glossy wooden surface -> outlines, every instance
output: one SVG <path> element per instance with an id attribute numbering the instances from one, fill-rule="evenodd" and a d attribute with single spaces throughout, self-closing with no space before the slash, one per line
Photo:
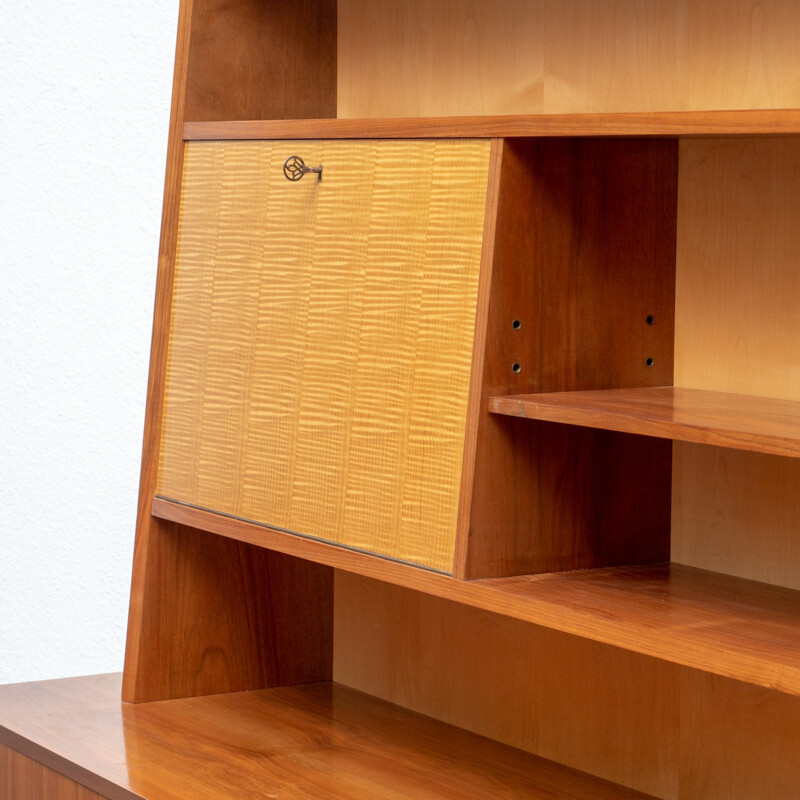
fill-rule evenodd
<path id="1" fill-rule="evenodd" d="M 0 800 L 104 800 L 103 796 L 92 791 L 14 750 L 0 744 Z"/>
<path id="2" fill-rule="evenodd" d="M 505 140 L 498 209 L 484 361 L 476 366 L 482 373 L 481 413 L 476 440 L 476 467 L 468 531 L 458 542 L 456 575 L 470 579 L 668 559 L 670 448 L 662 443 L 611 433 L 526 424 L 488 414 L 488 397 L 496 395 L 664 384 L 672 381 L 672 336 L 677 148 L 675 141 L 583 139 Z M 646 324 L 650 313 L 660 320 L 660 326 Z M 635 494 L 629 490 L 633 483 L 644 488 Z"/>
<path id="3" fill-rule="evenodd" d="M 792 108 L 800 106 L 796 36 L 800 21 L 800 6 L 793 0 L 598 0 L 494 0 L 490 3 L 461 0 L 429 0 L 422 4 L 401 0 L 339 0 L 338 116 L 351 118 L 475 114 L 490 114 Z"/>
<path id="4" fill-rule="evenodd" d="M 153 512 L 231 537 L 411 589 L 683 665 L 800 695 L 800 595 L 794 591 L 674 564 L 610 568 L 477 581 L 466 581 L 354 552 L 208 512 L 156 500 Z"/>
<path id="5" fill-rule="evenodd" d="M 257 0 L 184 0 L 184 4 L 191 9 L 191 42 L 186 83 L 186 120 L 274 119 L 336 116 L 336 0 L 272 0 L 268 4 Z"/>
<path id="6" fill-rule="evenodd" d="M 800 403 L 796 402 L 675 387 L 642 388 L 576 392 L 549 393 L 494 397 L 489 399 L 489 409 L 492 413 L 638 434 L 784 456 L 800 457 Z"/>
<path id="7" fill-rule="evenodd" d="M 221 121 L 191 121 L 184 124 L 183 135 L 186 141 L 213 140 L 339 138 L 501 137 L 506 138 L 531 137 L 623 137 L 768 136 L 800 134 L 800 109 L 709 111 L 630 113 L 582 113 L 535 115 L 425 117 L 371 119 L 245 120 Z"/>
<path id="8" fill-rule="evenodd" d="M 100 676 L 0 687 L 0 742 L 40 758 L 49 768 L 106 787 L 105 796 L 113 800 L 237 800 L 241 798 L 272 797 L 287 800 L 437 798 L 497 798 L 520 797 L 545 800 L 609 800 L 645 796 L 443 724 L 331 683 L 130 706 L 119 703 L 119 676 Z"/>
<path id="9" fill-rule="evenodd" d="M 132 680 L 125 690 L 125 699 L 137 702 L 319 681 L 331 678 L 333 585 L 331 570 L 323 566 L 173 523 L 151 527 L 150 561 L 147 566 L 147 590 L 142 600 L 142 623 L 138 632 L 140 657 Z"/>

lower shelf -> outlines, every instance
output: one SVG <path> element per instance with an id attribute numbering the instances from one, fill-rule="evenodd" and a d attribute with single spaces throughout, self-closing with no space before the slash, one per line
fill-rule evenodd
<path id="1" fill-rule="evenodd" d="M 243 798 L 280 798 L 284 800 L 436 798 L 526 798 L 546 800 L 631 800 L 648 796 L 580 773 L 345 688 L 329 683 L 133 705 L 119 702 L 121 676 L 107 675 L 0 687 L 0 743 L 110 800 L 236 800 Z"/>
<path id="2" fill-rule="evenodd" d="M 623 567 L 476 581 L 465 581 L 273 530 L 263 526 L 156 498 L 153 504 L 153 515 L 197 528 L 426 593 L 696 669 L 800 696 L 800 592 L 675 564 Z"/>

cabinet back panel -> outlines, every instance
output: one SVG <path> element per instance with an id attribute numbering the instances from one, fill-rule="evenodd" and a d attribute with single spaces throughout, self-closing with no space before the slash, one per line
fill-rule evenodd
<path id="1" fill-rule="evenodd" d="M 677 689 L 674 680 L 679 668 L 669 664 L 395 586 L 339 571 L 335 572 L 334 681 L 544 757 L 660 797 L 673 797 L 677 727 Z"/>
<path id="2" fill-rule="evenodd" d="M 334 680 L 415 710 L 667 800 L 749 800 L 760 797 L 787 800 L 797 798 L 797 776 L 800 769 L 800 698 L 685 668 L 340 571 L 335 572 Z"/>
<path id="3" fill-rule="evenodd" d="M 345 142 L 316 143 L 191 143 L 187 148 L 174 287 L 158 495 L 444 571 L 451 571 L 459 495 L 490 150 L 489 141 Z M 282 163 L 295 151 L 309 164 L 324 164 L 323 181 L 310 176 L 295 184 L 283 178 Z"/>
<path id="4" fill-rule="evenodd" d="M 800 69 L 796 53 L 796 33 L 800 27 L 800 5 L 794 0 L 558 0 L 496 0 L 490 4 L 466 0 L 380 0 L 339 0 L 338 75 L 338 117 L 414 116 L 721 109 L 797 107 L 800 103 Z"/>
<path id="5" fill-rule="evenodd" d="M 214 120 L 308 118 L 332 117 L 336 116 L 336 0 L 191 0 L 191 28 L 186 87 L 185 120 Z"/>
<path id="6" fill-rule="evenodd" d="M 680 153 L 676 298 L 675 383 L 679 386 L 800 400 L 800 226 L 800 140 L 792 138 L 740 140 L 713 139 L 682 141 Z M 678 443 L 674 448 L 672 558 L 677 562 L 800 589 L 800 548 L 796 539 L 800 520 L 800 461 Z"/>

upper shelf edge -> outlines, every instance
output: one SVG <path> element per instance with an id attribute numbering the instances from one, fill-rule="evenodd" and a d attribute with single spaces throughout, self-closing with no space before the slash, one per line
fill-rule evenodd
<path id="1" fill-rule="evenodd" d="M 187 141 L 215 140 L 339 138 L 508 137 L 547 137 L 570 136 L 616 137 L 651 136 L 721 136 L 788 135 L 800 134 L 800 109 L 768 110 L 604 113 L 515 116 L 433 117 L 394 119 L 324 119 L 185 122 L 183 138 Z"/>

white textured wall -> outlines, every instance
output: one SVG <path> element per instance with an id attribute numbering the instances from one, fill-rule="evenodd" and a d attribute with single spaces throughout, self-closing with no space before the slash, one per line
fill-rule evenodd
<path id="1" fill-rule="evenodd" d="M 0 684 L 122 669 L 138 479 L 178 0 L 141 0 L 131 3 L 105 0 L 0 0 Z"/>

